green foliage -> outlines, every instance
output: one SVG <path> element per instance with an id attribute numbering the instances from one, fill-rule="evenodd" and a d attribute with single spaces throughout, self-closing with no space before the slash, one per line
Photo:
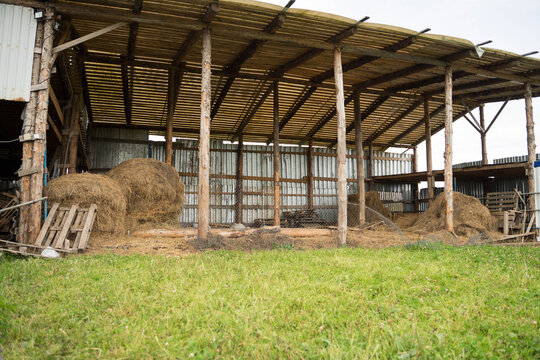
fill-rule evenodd
<path id="1" fill-rule="evenodd" d="M 136 256 L 74 256 L 58 261 L 31 259 L 24 261 L 9 257 L 0 264 L 0 296 L 7 303 L 16 305 L 15 311 L 0 310 L 6 325 L 0 344 L 5 359 L 67 358 L 71 359 L 118 358 L 141 359 L 277 358 L 334 359 L 350 358 L 369 359 L 505 358 L 510 359 L 540 358 L 539 322 L 540 318 L 540 248 L 504 248 L 479 246 L 416 251 L 398 248 L 380 250 L 353 248 L 297 252 L 272 250 L 250 253 L 218 251 L 180 257 Z"/>

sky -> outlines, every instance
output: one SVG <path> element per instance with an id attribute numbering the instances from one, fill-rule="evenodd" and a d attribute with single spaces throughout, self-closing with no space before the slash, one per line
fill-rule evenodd
<path id="1" fill-rule="evenodd" d="M 540 0 L 371 0 L 297 0 L 292 7 L 327 12 L 355 19 L 371 16 L 368 22 L 394 25 L 419 31 L 431 27 L 430 33 L 447 35 L 466 39 L 476 44 L 488 40 L 494 41 L 486 46 L 522 54 L 536 50 L 540 51 Z M 527 155 L 525 105 L 524 100 L 514 100 L 507 105 L 487 135 L 487 150 L 490 163 L 496 158 L 523 155 Z M 454 122 L 454 145 L 453 164 L 481 160 L 481 149 L 480 136 L 464 118 Z M 444 166 L 444 130 L 432 136 L 433 168 L 441 170 Z M 486 104 L 485 111 L 486 123 L 489 123 L 503 103 Z M 420 171 L 426 170 L 425 153 L 425 142 L 418 146 L 418 166 Z M 540 98 L 533 99 L 533 112 L 536 122 L 540 123 Z M 263 0 L 277 5 L 285 5 L 288 0 Z M 540 145 L 540 124 L 535 131 L 537 141 Z M 473 114 L 479 118 L 477 109 Z M 400 153 L 404 149 L 394 149 Z"/>

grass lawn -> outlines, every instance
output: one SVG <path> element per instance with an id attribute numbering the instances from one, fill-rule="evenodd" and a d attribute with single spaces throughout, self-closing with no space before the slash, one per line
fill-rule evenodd
<path id="1" fill-rule="evenodd" d="M 297 251 L 287 249 L 250 253 L 219 251 L 180 257 L 140 256 L 77 256 L 59 260 L 5 258 L 0 265 L 0 344 L 5 359 L 68 358 L 126 358 L 130 359 L 167 358 L 292 358 L 361 358 L 429 359 L 446 358 L 540 358 L 540 248 L 463 247 L 456 248 L 445 247 L 425 250 L 398 248 L 380 250 L 353 248 L 333 250 Z"/>

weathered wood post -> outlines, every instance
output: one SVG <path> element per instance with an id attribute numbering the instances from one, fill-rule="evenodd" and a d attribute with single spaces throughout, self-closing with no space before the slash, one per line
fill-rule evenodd
<path id="1" fill-rule="evenodd" d="M 529 207 L 532 211 L 536 210 L 535 203 L 535 198 L 534 191 L 535 193 L 534 168 L 534 162 L 536 159 L 536 149 L 535 140 L 534 125 L 532 101 L 532 94 L 531 85 L 528 81 L 525 85 L 525 95 L 524 93 L 526 108 L 526 123 L 527 135 L 528 157 L 527 165 L 528 187 L 529 196 L 528 197 Z"/>
<path id="2" fill-rule="evenodd" d="M 199 151 L 198 205 L 198 235 L 199 241 L 204 242 L 208 241 L 210 210 L 209 185 L 210 165 L 210 123 L 211 101 L 211 31 L 208 27 L 202 30 L 202 53 L 201 86 L 201 105 L 200 128 Z"/>
<path id="3" fill-rule="evenodd" d="M 482 160 L 482 165 L 487 165 L 488 163 L 488 156 L 487 152 L 486 135 L 487 135 L 485 123 L 484 108 L 484 104 L 479 105 L 480 119 L 480 127 L 482 132 L 480 133 L 481 137 Z"/>
<path id="4" fill-rule="evenodd" d="M 368 147 L 368 161 L 369 165 L 368 170 L 369 186 L 369 190 L 372 191 L 374 190 L 373 175 L 374 177 L 374 168 L 373 149 L 373 145 L 370 143 Z"/>
<path id="5" fill-rule="evenodd" d="M 414 212 L 417 213 L 419 212 L 419 200 L 418 191 L 419 185 L 418 187 L 418 182 L 414 182 L 412 185 L 412 192 L 413 198 Z M 417 174 L 418 170 L 418 161 L 417 150 L 417 146 L 413 146 L 413 155 L 412 172 Z"/>
<path id="6" fill-rule="evenodd" d="M 427 179 L 428 207 L 431 206 L 434 199 L 434 183 L 432 169 L 432 163 L 431 128 L 429 112 L 429 100 L 426 98 L 424 98 L 424 117 L 425 131 L 426 153 Z"/>
<path id="7" fill-rule="evenodd" d="M 237 162 L 236 185 L 236 192 L 235 212 L 236 218 L 235 222 L 239 224 L 243 223 L 243 146 L 243 136 L 240 134 L 239 138 L 237 150 Z"/>
<path id="8" fill-rule="evenodd" d="M 308 193 L 308 207 L 310 210 L 314 209 L 313 196 L 314 191 L 313 190 L 313 146 L 312 141 L 310 138 L 308 147 L 307 166 L 307 177 L 308 185 L 307 183 Z"/>
<path id="9" fill-rule="evenodd" d="M 362 139 L 361 121 L 360 94 L 361 93 L 357 92 L 354 95 L 354 109 L 355 131 L 355 144 L 356 154 L 357 176 L 358 198 L 358 213 L 359 227 L 365 224 L 365 185 L 364 162 L 364 157 Z"/>
<path id="10" fill-rule="evenodd" d="M 334 67 L 335 89 L 337 117 L 337 136 L 338 140 L 337 147 L 337 179 L 338 201 L 338 225 L 337 246 L 346 246 L 347 230 L 347 200 L 346 167 L 346 120 L 344 100 L 343 74 L 341 56 L 341 47 L 335 47 L 334 52 Z"/>
<path id="11" fill-rule="evenodd" d="M 452 127 L 453 123 L 452 84 L 452 66 L 446 66 L 445 71 L 445 151 L 444 155 L 445 161 L 444 175 L 445 185 L 446 213 L 446 227 L 449 232 L 454 232 L 453 209 L 453 180 L 452 157 L 452 141 L 453 131 Z"/>
<path id="12" fill-rule="evenodd" d="M 168 72 L 168 82 L 167 105 L 166 132 L 165 139 L 166 142 L 165 147 L 165 162 L 172 165 L 172 152 L 173 122 L 175 107 L 174 85 L 176 76 L 174 68 L 170 68 Z"/>
<path id="13" fill-rule="evenodd" d="M 274 226 L 280 226 L 280 172 L 279 137 L 279 127 L 280 123 L 279 110 L 279 86 L 277 81 L 274 81 L 273 86 L 273 169 L 274 191 Z"/>
<path id="14" fill-rule="evenodd" d="M 72 106 L 70 119 L 69 138 L 69 146 L 67 162 L 67 173 L 75 173 L 77 166 L 77 159 L 78 143 L 80 128 L 80 116 L 81 94 L 76 92 L 73 97 L 73 102 Z"/>
<path id="15" fill-rule="evenodd" d="M 54 12 L 48 7 L 45 12 L 46 20 L 42 23 L 38 23 L 35 46 L 36 51 L 34 55 L 32 75 L 32 85 L 43 84 L 43 89 L 31 93 L 30 100 L 26 108 L 23 130 L 23 156 L 21 170 L 21 203 L 42 197 L 43 189 L 44 160 L 46 145 L 46 136 L 49 98 L 49 87 L 52 64 L 51 63 L 54 34 L 53 28 Z M 19 229 L 20 243 L 32 243 L 36 238 L 41 228 L 42 212 L 42 203 L 38 202 L 21 209 Z"/>

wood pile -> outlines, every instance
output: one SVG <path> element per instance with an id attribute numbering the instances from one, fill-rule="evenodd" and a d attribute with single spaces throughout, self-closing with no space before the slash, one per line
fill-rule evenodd
<path id="1" fill-rule="evenodd" d="M 17 254 L 34 256 L 42 250 L 51 247 L 56 251 L 62 253 L 76 253 L 80 251 L 84 251 L 87 247 L 91 232 L 96 219 L 97 207 L 95 204 L 91 204 L 89 208 L 81 208 L 76 204 L 69 207 L 61 207 L 58 203 L 54 203 L 50 211 L 34 244 L 24 244 L 16 242 L 4 240 L 0 240 L 0 252 L 4 251 Z"/>
<path id="2" fill-rule="evenodd" d="M 328 222 L 319 215 L 315 210 L 311 209 L 305 210 L 299 210 L 293 211 L 283 212 L 280 218 L 280 228 L 299 228 L 314 227 L 329 226 Z M 253 224 L 253 227 L 269 226 L 273 225 L 273 218 L 263 218 L 261 219 L 256 219 Z"/>
<path id="3" fill-rule="evenodd" d="M 8 234 L 9 238 L 11 238 L 10 232 L 11 232 L 13 224 L 13 220 L 17 213 L 17 209 L 15 208 L 6 211 L 0 212 L 0 234 Z M 6 209 L 18 204 L 19 202 L 18 198 L 14 195 L 8 193 L 0 193 L 0 209 Z"/>

